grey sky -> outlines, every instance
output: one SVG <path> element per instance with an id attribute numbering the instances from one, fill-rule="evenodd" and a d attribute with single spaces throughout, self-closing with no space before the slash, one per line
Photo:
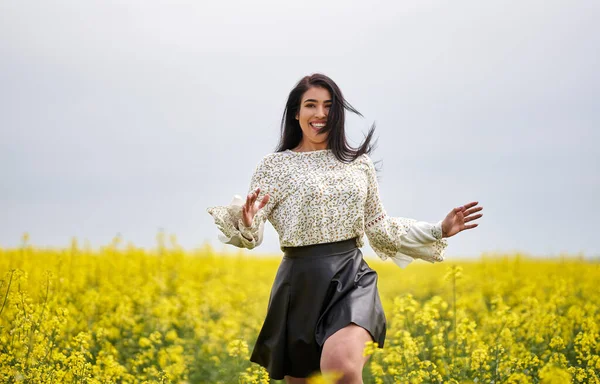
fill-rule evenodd
<path id="1" fill-rule="evenodd" d="M 449 256 L 475 256 L 488 251 L 521 251 L 538 255 L 583 252 L 589 256 L 600 254 L 600 245 L 595 239 L 600 202 L 600 113 L 599 109 L 600 85 L 600 1 L 397 1 L 301 1 L 136 2 L 77 1 L 65 2 L 0 0 L 0 246 L 14 246 L 28 230 L 35 245 L 66 246 L 73 235 L 96 246 L 108 243 L 116 233 L 139 246 L 153 246 L 159 227 L 177 235 L 181 244 L 190 249 L 208 240 L 220 250 L 216 228 L 205 210 L 210 205 L 227 205 L 234 194 L 245 195 L 254 166 L 277 145 L 280 118 L 288 92 L 303 75 L 321 71 L 336 80 L 348 99 L 366 118 L 348 116 L 348 134 L 355 145 L 375 120 L 380 144 L 371 157 L 383 161 L 380 190 L 388 214 L 433 222 L 443 218 L 451 208 L 477 198 L 485 208 L 480 227 L 450 239 Z M 263 245 L 251 253 L 278 252 L 278 237 L 268 224 Z"/>

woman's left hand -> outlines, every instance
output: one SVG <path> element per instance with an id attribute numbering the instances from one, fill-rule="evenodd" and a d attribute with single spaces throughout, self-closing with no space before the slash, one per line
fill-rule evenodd
<path id="1" fill-rule="evenodd" d="M 477 206 L 478 202 L 472 202 L 453 209 L 442 222 L 442 237 L 450 237 L 464 230 L 474 228 L 478 226 L 478 223 L 466 224 L 467 223 L 473 221 L 482 217 L 482 214 L 473 214 L 480 211 L 484 208 Z"/>

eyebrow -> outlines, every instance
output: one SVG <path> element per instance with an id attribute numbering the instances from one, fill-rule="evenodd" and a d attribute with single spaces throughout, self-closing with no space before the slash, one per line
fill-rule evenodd
<path id="1" fill-rule="evenodd" d="M 313 99 L 308 99 L 304 101 L 304 103 L 311 102 L 318 102 L 317 100 Z M 325 100 L 324 103 L 329 103 L 327 102 L 331 103 L 333 101 L 331 100 Z"/>

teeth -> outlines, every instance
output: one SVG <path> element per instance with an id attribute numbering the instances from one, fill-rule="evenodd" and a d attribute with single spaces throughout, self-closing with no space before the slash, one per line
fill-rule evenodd
<path id="1" fill-rule="evenodd" d="M 312 126 L 316 128 L 322 128 L 326 125 L 322 123 L 311 123 Z"/>

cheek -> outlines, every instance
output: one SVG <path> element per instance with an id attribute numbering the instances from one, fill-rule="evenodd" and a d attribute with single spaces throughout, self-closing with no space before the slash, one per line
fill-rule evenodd
<path id="1" fill-rule="evenodd" d="M 299 119 L 301 123 L 305 124 L 309 124 L 307 122 L 309 119 L 310 115 L 309 111 L 305 110 L 302 110 L 299 115 Z"/>

